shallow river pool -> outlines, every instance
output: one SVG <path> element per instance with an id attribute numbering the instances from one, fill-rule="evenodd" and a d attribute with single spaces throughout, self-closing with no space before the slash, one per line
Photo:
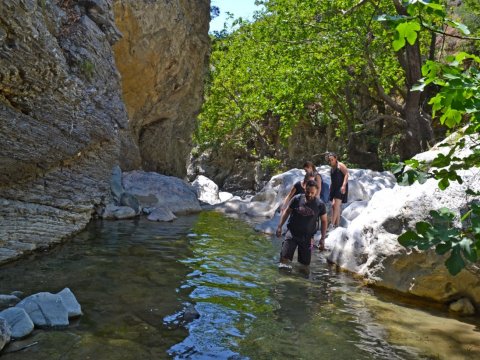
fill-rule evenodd
<path id="1" fill-rule="evenodd" d="M 42 291 L 57 292 L 68 286 L 80 302 L 84 315 L 72 321 L 67 329 L 45 330 L 39 329 L 23 340 L 13 342 L 0 353 L 2 359 L 69 359 L 303 359 L 480 359 L 480 322 L 478 318 L 452 318 L 442 309 L 427 309 L 422 303 L 409 301 L 365 287 L 351 276 L 329 267 L 323 254 L 315 253 L 309 270 L 296 266 L 289 273 L 277 268 L 281 240 L 254 232 L 249 224 L 214 212 L 203 212 L 197 215 L 181 217 L 172 223 L 156 223 L 143 220 L 109 222 L 93 221 L 86 230 L 64 244 L 0 268 L 0 293 L 6 294 L 16 290 L 23 292 L 25 296 Z"/>

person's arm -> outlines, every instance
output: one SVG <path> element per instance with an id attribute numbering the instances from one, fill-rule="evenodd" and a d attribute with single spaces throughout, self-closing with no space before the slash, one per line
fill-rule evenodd
<path id="1" fill-rule="evenodd" d="M 296 189 L 295 186 L 293 186 L 290 191 L 286 198 L 284 200 L 282 204 L 281 209 L 282 211 L 285 210 L 289 203 L 291 199 L 295 194 L 296 193 Z"/>
<path id="2" fill-rule="evenodd" d="M 316 197 L 320 197 L 321 190 L 322 186 L 322 179 L 320 174 L 317 174 L 315 177 L 316 182 L 318 187 L 316 194 Z"/>
<path id="3" fill-rule="evenodd" d="M 348 184 L 348 180 L 349 176 L 347 167 L 342 163 L 339 162 L 338 165 L 339 170 L 344 174 L 344 177 L 343 182 L 341 188 L 341 192 L 343 195 L 346 191 L 346 185 Z"/>
<path id="4" fill-rule="evenodd" d="M 282 213 L 279 224 L 278 225 L 276 231 L 276 236 L 279 237 L 281 236 L 283 225 L 289 216 L 292 211 L 292 210 L 290 207 L 286 209 Z"/>
<path id="5" fill-rule="evenodd" d="M 326 213 L 322 215 L 321 215 L 320 219 L 321 223 L 321 239 L 324 240 L 325 240 L 326 236 L 326 233 L 328 221 L 327 215 Z"/>

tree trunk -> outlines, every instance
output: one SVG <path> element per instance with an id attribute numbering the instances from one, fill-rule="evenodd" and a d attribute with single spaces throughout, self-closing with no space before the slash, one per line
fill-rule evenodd
<path id="1" fill-rule="evenodd" d="M 408 159 L 415 155 L 428 149 L 429 142 L 433 139 L 433 134 L 431 126 L 427 119 L 422 116 L 422 93 L 418 91 L 411 91 L 412 86 L 416 84 L 421 78 L 421 60 L 418 42 L 413 45 L 407 44 L 403 53 L 404 58 L 400 61 L 405 70 L 406 76 L 407 95 L 405 101 L 403 113 L 402 115 L 406 122 L 406 128 L 404 132 L 399 154 L 402 160 Z"/>
<path id="2" fill-rule="evenodd" d="M 414 45 L 407 44 L 402 50 L 398 52 L 398 59 L 405 72 L 406 80 L 407 94 L 402 112 L 402 116 L 406 122 L 406 126 L 399 151 L 401 160 L 408 159 L 417 154 L 428 149 L 429 142 L 433 139 L 433 132 L 430 123 L 422 115 L 422 93 L 418 91 L 411 91 L 412 86 L 419 82 L 422 77 L 421 70 L 422 62 L 418 38 Z M 399 15 L 408 16 L 406 10 L 398 0 L 394 0 L 394 4 Z"/>

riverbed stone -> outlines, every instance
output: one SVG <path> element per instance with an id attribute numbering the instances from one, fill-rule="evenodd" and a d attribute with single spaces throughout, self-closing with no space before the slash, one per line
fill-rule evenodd
<path id="1" fill-rule="evenodd" d="M 219 196 L 220 202 L 224 202 L 229 200 L 233 198 L 235 196 L 232 193 L 224 191 L 220 191 L 219 194 Z"/>
<path id="2" fill-rule="evenodd" d="M 101 215 L 102 218 L 107 220 L 111 220 L 116 219 L 116 220 L 123 219 L 127 219 L 136 217 L 137 215 L 136 211 L 130 207 L 126 206 L 117 206 L 113 204 L 108 204 Z"/>
<path id="3" fill-rule="evenodd" d="M 10 327 L 5 319 L 0 318 L 0 350 L 2 350 L 6 344 L 10 341 L 11 337 L 11 331 Z"/>
<path id="4" fill-rule="evenodd" d="M 41 328 L 44 327 L 64 327 L 69 325 L 68 315 L 68 311 L 63 302 L 62 298 L 58 295 L 45 292 L 40 292 L 24 299 L 16 306 L 24 309 L 33 321 L 34 325 Z"/>
<path id="5" fill-rule="evenodd" d="M 138 200 L 141 207 L 154 208 L 169 208 L 175 215 L 201 212 L 201 207 L 195 190 L 190 184 L 183 180 L 175 177 L 163 175 L 155 172 L 135 171 L 123 172 L 123 183 L 125 191 L 135 196 Z"/>
<path id="6" fill-rule="evenodd" d="M 81 305 L 80 305 L 72 291 L 68 288 L 64 288 L 63 290 L 57 293 L 57 295 L 61 298 L 63 303 L 67 310 L 69 318 L 76 317 L 83 315 L 83 313 L 81 309 Z"/>
<path id="7" fill-rule="evenodd" d="M 192 185 L 197 192 L 198 199 L 201 201 L 211 205 L 217 204 L 221 202 L 219 195 L 219 188 L 217 184 L 205 176 L 199 174 L 192 183 Z"/>
<path id="8" fill-rule="evenodd" d="M 20 300 L 21 299 L 14 295 L 6 295 L 0 294 L 0 310 L 6 309 L 6 308 L 14 306 L 20 301 Z"/>
<path id="9" fill-rule="evenodd" d="M 25 309 L 18 307 L 13 307 L 7 309 L 0 312 L 0 319 L 6 320 L 11 329 L 11 337 L 15 339 L 19 339 L 24 337 L 28 335 L 32 332 L 34 328 L 34 324 L 29 316 L 25 310 Z"/>
<path id="10" fill-rule="evenodd" d="M 136 215 L 140 214 L 140 210 L 141 210 L 139 202 L 137 198 L 133 195 L 127 192 L 126 192 L 121 195 L 120 204 L 121 206 L 125 206 L 133 209 L 134 210 Z"/>
<path id="11" fill-rule="evenodd" d="M 169 209 L 165 207 L 160 207 L 152 209 L 148 215 L 147 219 L 151 221 L 156 221 L 167 222 L 175 220 L 177 218 L 170 209 Z"/>
<path id="12" fill-rule="evenodd" d="M 458 313 L 464 315 L 474 315 L 476 311 L 475 312 L 475 308 L 472 303 L 468 298 L 462 298 L 450 304 L 449 309 L 450 311 Z"/>

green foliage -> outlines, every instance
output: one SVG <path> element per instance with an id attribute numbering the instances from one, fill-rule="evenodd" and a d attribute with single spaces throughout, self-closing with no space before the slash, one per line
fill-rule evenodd
<path id="1" fill-rule="evenodd" d="M 272 174 L 278 173 L 281 167 L 282 161 L 274 158 L 272 158 L 264 157 L 260 162 L 262 170 Z"/>
<path id="2" fill-rule="evenodd" d="M 463 228 L 459 228 L 452 226 L 457 214 L 446 208 L 442 208 L 438 211 L 430 210 L 431 222 L 418 222 L 415 227 L 415 231 L 410 229 L 397 238 L 399 242 L 403 247 L 415 247 L 421 250 L 426 250 L 434 247 L 437 254 L 442 255 L 449 253 L 449 255 L 445 262 L 445 264 L 451 274 L 456 275 L 464 268 L 467 262 L 476 262 L 480 255 L 480 205 L 476 203 L 472 203 L 471 209 L 462 218 L 463 223 L 467 225 Z"/>
<path id="3" fill-rule="evenodd" d="M 440 115 L 439 122 L 452 129 L 464 126 L 458 138 L 453 140 L 454 144 L 443 144 L 450 147 L 449 152 L 440 154 L 428 165 L 413 159 L 396 165 L 391 169 L 403 186 L 417 181 L 421 183 L 430 178 L 438 179 L 438 186 L 442 191 L 449 187 L 452 181 L 462 184 L 463 180 L 457 171 L 480 167 L 480 145 L 478 141 L 478 135 L 480 131 L 480 58 L 471 54 L 461 52 L 453 56 L 448 56 L 445 63 L 434 61 L 427 61 L 422 68 L 423 79 L 411 89 L 415 91 L 422 91 L 429 85 L 436 85 L 440 90 L 431 98 L 429 103 L 432 107 L 432 116 Z M 433 248 L 440 255 L 449 254 L 445 264 L 451 274 L 456 275 L 468 264 L 477 261 L 480 254 L 480 206 L 475 202 L 470 202 L 468 212 L 461 218 L 462 228 L 454 227 L 455 212 L 448 209 L 434 210 L 430 212 L 433 221 L 418 222 L 414 230 L 408 230 L 397 239 L 404 247 L 416 247 L 421 250 Z M 409 1 L 407 5 L 409 15 L 418 15 L 417 20 L 427 29 L 434 29 L 439 18 L 442 23 L 457 29 L 465 34 L 470 34 L 467 27 L 446 17 L 446 13 L 438 2 L 416 1 Z M 431 16 L 429 24 L 418 13 L 421 8 L 429 10 Z M 457 156 L 459 150 L 469 150 L 469 155 L 462 157 Z M 480 195 L 468 188 L 466 195 L 473 196 Z M 400 45 L 399 35 L 393 41 Z M 411 32 L 417 28 L 412 27 L 408 35 L 413 39 Z M 404 23 L 410 24 L 411 20 L 403 19 Z M 418 9 L 410 9 L 414 5 Z M 404 37 L 408 40 L 406 31 Z"/>
<path id="4" fill-rule="evenodd" d="M 432 105 L 433 117 L 437 112 L 441 112 L 440 122 L 446 125 L 450 128 L 454 128 L 461 124 L 465 115 L 471 115 L 474 125 L 478 125 L 480 118 L 480 57 L 463 52 L 461 52 L 453 56 L 446 57 L 447 64 L 443 64 L 428 60 L 422 68 L 422 73 L 424 77 L 412 90 L 423 90 L 428 84 L 434 84 L 441 87 L 441 90 L 430 100 L 429 104 Z M 477 132 L 479 128 L 471 128 L 471 132 Z"/>
<path id="5" fill-rule="evenodd" d="M 384 30 L 379 23 L 372 21 L 372 14 L 392 8 L 391 1 L 382 0 L 377 6 L 369 3 L 345 14 L 348 10 L 356 5 L 356 1 L 277 0 L 258 2 L 264 6 L 264 11 L 257 14 L 255 23 L 241 22 L 240 27 L 234 27 L 228 35 L 213 38 L 210 73 L 204 104 L 200 115 L 195 140 L 205 146 L 224 146 L 228 143 L 247 149 L 256 148 L 259 156 L 273 157 L 278 153 L 281 146 L 285 146 L 299 119 L 306 118 L 307 105 L 318 104 L 321 118 L 309 118 L 313 125 L 328 124 L 335 126 L 338 136 L 346 138 L 347 124 L 358 121 L 351 112 L 344 93 L 353 81 L 364 81 L 364 89 L 372 89 L 372 79 L 366 62 L 369 57 L 378 65 L 378 80 L 387 90 L 404 82 L 396 56 L 390 51 L 387 39 L 381 36 Z M 365 40 L 370 32 L 380 35 L 371 37 L 369 48 L 365 48 Z"/>

